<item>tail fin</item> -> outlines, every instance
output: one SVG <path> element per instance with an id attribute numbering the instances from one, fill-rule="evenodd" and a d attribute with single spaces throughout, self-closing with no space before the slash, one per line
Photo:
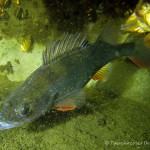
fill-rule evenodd
<path id="1" fill-rule="evenodd" d="M 103 42 L 103 41 L 100 35 L 95 42 L 95 46 L 97 49 L 101 49 L 103 52 L 103 53 L 101 52 L 108 60 L 115 59 L 119 57 L 126 56 L 134 63 L 138 66 L 142 68 L 150 69 L 150 38 L 150 34 L 147 34 L 144 39 L 143 36 L 133 36 L 132 38 L 133 42 L 126 43 L 117 45 L 113 45 L 109 43 Z M 109 55 L 105 54 L 108 53 L 109 53 Z M 112 34 L 111 36 L 113 36 Z"/>

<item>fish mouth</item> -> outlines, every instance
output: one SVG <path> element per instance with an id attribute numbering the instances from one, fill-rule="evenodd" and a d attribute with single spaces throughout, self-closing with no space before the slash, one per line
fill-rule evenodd
<path id="1" fill-rule="evenodd" d="M 23 123 L 21 122 L 11 122 L 3 121 L 1 114 L 0 112 L 0 130 L 2 130 L 9 129 L 14 127 L 19 126 Z"/>
<path id="2" fill-rule="evenodd" d="M 11 128 L 21 125 L 21 123 L 16 122 L 12 122 L 8 123 L 6 122 L 0 121 L 0 130 L 10 129 Z"/>

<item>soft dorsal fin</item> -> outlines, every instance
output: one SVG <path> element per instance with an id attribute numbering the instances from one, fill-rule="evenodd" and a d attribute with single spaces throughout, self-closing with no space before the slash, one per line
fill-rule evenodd
<path id="1" fill-rule="evenodd" d="M 47 65 L 48 64 L 52 61 L 57 59 L 64 55 L 65 53 L 75 50 L 75 49 L 78 50 L 81 48 L 89 46 L 88 45 L 88 40 L 86 38 L 82 33 L 78 33 L 74 34 L 64 33 L 61 39 L 59 40 L 53 41 L 48 45 L 47 45 L 46 49 L 43 53 L 43 65 Z"/>

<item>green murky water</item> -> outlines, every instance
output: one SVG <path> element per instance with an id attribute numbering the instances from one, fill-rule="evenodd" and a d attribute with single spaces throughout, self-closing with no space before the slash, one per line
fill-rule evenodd
<path id="1" fill-rule="evenodd" d="M 45 115 L 32 122 L 13 129 L 0 131 L 0 149 L 5 150 L 27 150 L 25 149 L 42 150 L 80 150 L 126 149 L 141 149 L 145 150 L 150 148 L 150 123 L 149 125 L 150 115 L 149 111 L 150 109 L 150 77 L 148 71 L 137 67 L 132 63 L 126 59 L 121 59 L 113 63 L 113 68 L 107 81 L 90 82 L 85 88 L 86 94 L 86 104 L 81 108 L 74 111 L 66 112 L 62 112 L 51 110 Z M 95 3 L 95 1 L 91 2 L 91 7 L 97 11 L 92 11 L 92 17 L 88 18 L 86 13 L 81 16 L 81 12 L 75 12 L 77 6 L 80 8 L 86 2 L 82 1 L 81 6 L 78 3 L 74 6 L 69 3 L 62 3 L 65 9 L 71 5 L 72 7 L 70 16 L 63 14 L 63 10 L 60 8 L 61 4 L 51 5 L 55 2 L 41 1 L 28 1 L 22 0 L 20 5 L 15 4 L 13 0 L 9 6 L 4 7 L 5 12 L 5 16 L 0 18 L 0 35 L 1 39 L 0 44 L 0 108 L 2 107 L 6 97 L 28 77 L 35 69 L 41 65 L 42 52 L 45 47 L 46 43 L 52 39 L 56 38 L 61 35 L 64 31 L 79 31 L 80 27 L 87 35 L 91 43 L 101 32 L 105 23 L 111 21 L 111 27 L 114 26 L 114 34 L 116 33 L 118 40 L 122 41 L 127 35 L 121 35 L 118 33 L 118 25 L 122 23 L 122 18 L 116 21 L 115 21 L 110 17 L 109 21 L 107 19 L 106 14 L 101 14 L 101 9 Z M 28 52 L 21 52 L 21 46 L 28 35 L 32 38 L 31 45 Z M 107 39 L 110 43 L 114 40 L 106 32 L 103 39 Z M 55 9 L 49 10 L 50 7 L 58 8 L 58 14 L 56 15 Z M 83 12 L 87 9 L 90 4 L 86 4 Z M 60 25 L 62 18 L 64 20 L 62 28 Z M 65 16 L 59 17 L 61 13 Z M 76 26 L 75 22 L 80 22 Z M 68 18 L 73 16 L 75 18 Z"/>

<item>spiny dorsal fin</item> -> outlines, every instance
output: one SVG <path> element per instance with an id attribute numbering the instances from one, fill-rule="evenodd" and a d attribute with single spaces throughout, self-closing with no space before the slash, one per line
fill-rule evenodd
<path id="1" fill-rule="evenodd" d="M 82 33 L 78 33 L 74 34 L 65 33 L 60 40 L 53 41 L 48 45 L 47 45 L 46 49 L 43 53 L 43 65 L 46 65 L 50 63 L 50 62 L 59 58 L 68 52 L 75 50 L 75 49 L 78 50 L 81 48 L 86 47 L 88 46 L 88 42 L 86 38 Z"/>

